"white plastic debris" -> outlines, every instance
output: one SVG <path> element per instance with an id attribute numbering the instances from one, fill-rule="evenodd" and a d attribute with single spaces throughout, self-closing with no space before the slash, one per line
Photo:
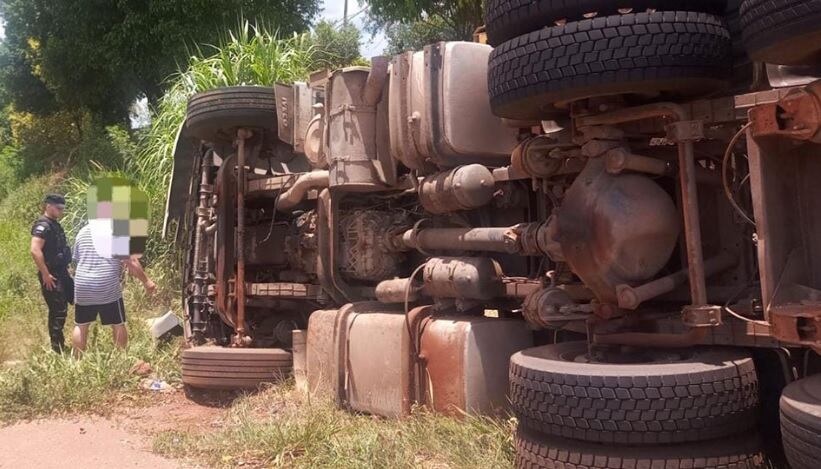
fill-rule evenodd
<path id="1" fill-rule="evenodd" d="M 169 392 L 173 389 L 168 383 L 163 380 L 155 378 L 146 378 L 141 381 L 141 387 L 144 389 L 157 392 Z"/>
<path id="2" fill-rule="evenodd" d="M 155 318 L 147 319 L 148 327 L 153 338 L 158 339 L 167 335 L 182 335 L 182 327 L 179 318 L 170 310 L 162 316 Z"/>

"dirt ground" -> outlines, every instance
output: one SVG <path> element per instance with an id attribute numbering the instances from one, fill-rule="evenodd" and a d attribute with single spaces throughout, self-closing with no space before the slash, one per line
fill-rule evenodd
<path id="1" fill-rule="evenodd" d="M 197 468 L 192 464 L 167 459 L 151 453 L 151 441 L 154 434 L 170 430 L 177 430 L 189 432 L 205 432 L 220 426 L 225 407 L 222 402 L 199 400 L 195 402 L 184 395 L 181 390 L 166 394 L 159 394 L 154 397 L 155 403 L 148 407 L 116 409 L 110 417 L 81 416 L 62 418 L 52 418 L 19 423 L 0 429 L 0 438 L 4 450 L 0 452 L 0 468 L 64 469 L 69 468 L 151 468 L 160 469 Z"/>

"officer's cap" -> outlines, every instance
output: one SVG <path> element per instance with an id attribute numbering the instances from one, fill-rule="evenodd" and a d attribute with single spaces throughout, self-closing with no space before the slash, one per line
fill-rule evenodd
<path id="1" fill-rule="evenodd" d="M 47 194 L 44 199 L 44 203 L 48 204 L 60 206 L 65 206 L 65 198 L 58 194 Z"/>

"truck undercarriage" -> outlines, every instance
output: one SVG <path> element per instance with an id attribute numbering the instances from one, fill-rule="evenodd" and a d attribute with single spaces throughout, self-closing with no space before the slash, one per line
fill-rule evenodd
<path id="1" fill-rule="evenodd" d="M 487 30 L 496 48 L 476 43 L 449 42 L 313 77 L 307 84 L 222 88 L 193 96 L 181 140 L 189 141 L 174 176 L 187 205 L 179 211 L 178 240 L 184 244 L 186 335 L 192 347 L 183 353 L 183 381 L 192 386 L 235 388 L 274 380 L 292 371 L 310 392 L 334 398 L 341 408 L 387 416 L 407 415 L 417 403 L 443 413 L 513 411 L 519 419 L 516 463 L 522 467 L 607 467 L 584 458 L 690 464 L 693 455 L 704 456 L 704 467 L 760 467 L 759 432 L 772 442 L 779 429 L 765 425 L 785 385 L 781 416 L 785 450 L 793 467 L 809 467 L 821 450 L 817 440 L 821 422 L 807 402 L 821 403 L 816 352 L 821 351 L 821 184 L 821 81 L 795 79 L 787 71 L 757 63 L 738 94 L 729 92 L 733 35 L 707 7 L 697 11 L 618 12 L 561 23 L 509 38 L 511 17 L 497 11 Z M 740 9 L 746 44 L 755 60 L 776 61 L 785 40 L 793 46 L 788 64 L 817 64 L 817 49 L 783 34 L 763 43 L 754 29 L 757 0 Z M 511 2 L 489 1 L 487 7 L 504 10 Z M 795 31 L 814 37 L 816 26 Z"/>

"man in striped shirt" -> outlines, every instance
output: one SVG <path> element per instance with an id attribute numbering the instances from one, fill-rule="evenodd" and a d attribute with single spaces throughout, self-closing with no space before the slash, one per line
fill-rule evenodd
<path id="1" fill-rule="evenodd" d="M 72 342 L 75 349 L 80 352 L 85 351 L 89 327 L 99 316 L 102 324 L 111 326 L 116 347 L 125 348 L 128 341 L 125 310 L 122 295 L 121 279 L 124 266 L 134 278 L 135 277 L 142 282 L 147 293 L 152 295 L 156 288 L 154 282 L 148 278 L 136 256 L 132 256 L 126 260 L 102 257 L 95 249 L 90 226 L 86 225 L 78 233 L 74 246 L 73 259 L 76 263 L 75 276 L 75 327 L 72 333 Z"/>

